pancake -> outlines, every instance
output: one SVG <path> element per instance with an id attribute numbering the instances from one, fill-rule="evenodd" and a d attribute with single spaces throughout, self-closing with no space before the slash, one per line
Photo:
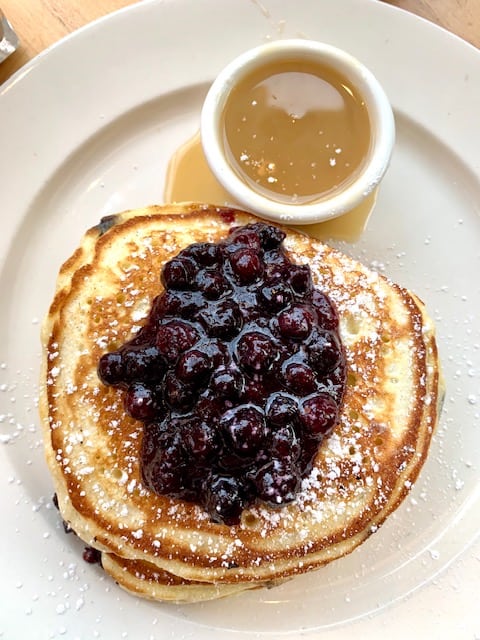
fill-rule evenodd
<path id="1" fill-rule="evenodd" d="M 44 351 L 40 405 L 47 462 L 51 471 L 62 517 L 86 543 L 102 551 L 106 570 L 127 589 L 150 598 L 190 601 L 225 595 L 313 570 L 350 552 L 376 531 L 407 495 L 424 462 L 438 416 L 442 392 L 442 381 L 433 325 L 420 298 L 339 251 L 288 228 L 284 245 L 292 262 L 310 265 L 314 284 L 336 304 L 346 361 L 347 383 L 338 424 L 324 440 L 294 501 L 279 508 L 258 502 L 244 510 L 239 523 L 231 526 L 213 521 L 201 505 L 152 492 L 143 482 L 140 464 L 142 424 L 125 414 L 122 389 L 103 385 L 98 379 L 97 366 L 102 353 L 116 349 L 138 332 L 161 288 L 159 277 L 163 264 L 193 242 L 218 242 L 227 236 L 231 227 L 257 222 L 255 217 L 241 211 L 194 204 L 178 204 L 126 212 L 107 218 L 86 233 L 79 248 L 60 270 L 55 296 L 43 325 L 42 336 Z"/>
<path id="2" fill-rule="evenodd" d="M 246 582 L 235 584 L 208 583 L 188 580 L 179 577 L 167 572 L 148 562 L 137 560 L 129 560 L 111 553 L 102 552 L 102 565 L 106 572 L 121 586 L 128 591 L 145 598 L 158 601 L 168 601 L 176 603 L 189 603 L 206 601 L 221 598 L 239 593 L 248 589 L 276 586 L 276 582 L 266 582 L 262 583 Z"/>

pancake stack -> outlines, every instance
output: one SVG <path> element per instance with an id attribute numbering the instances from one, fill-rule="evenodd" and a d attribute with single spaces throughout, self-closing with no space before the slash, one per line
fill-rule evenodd
<path id="1" fill-rule="evenodd" d="M 43 325 L 43 357 L 41 409 L 46 455 L 63 519 L 85 543 L 101 551 L 103 568 L 123 587 L 135 594 L 158 600 L 194 602 L 230 595 L 246 589 L 275 585 L 300 573 L 313 570 L 352 551 L 377 529 L 404 499 L 423 465 L 437 420 L 443 388 L 433 325 L 418 297 L 340 252 L 289 228 L 283 244 L 291 261 L 300 265 L 309 265 L 315 286 L 328 295 L 337 309 L 346 365 L 346 386 L 338 422 L 323 442 L 293 501 L 278 507 L 258 501 L 244 509 L 237 524 L 216 523 L 198 503 L 155 493 L 143 481 L 140 460 L 144 425 L 124 412 L 124 389 L 102 384 L 96 371 L 102 354 L 119 348 L 139 332 L 161 287 L 159 278 L 163 265 L 191 243 L 223 241 L 234 227 L 258 222 L 254 216 L 241 211 L 194 204 L 180 204 L 125 212 L 105 219 L 86 233 L 78 249 L 60 270 L 55 296 Z"/>

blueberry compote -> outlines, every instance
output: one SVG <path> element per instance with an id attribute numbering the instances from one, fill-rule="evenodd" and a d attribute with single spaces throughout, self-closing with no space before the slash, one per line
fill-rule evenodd
<path id="1" fill-rule="evenodd" d="M 144 483 L 156 493 L 195 502 L 205 508 L 213 521 L 230 525 L 238 523 L 242 510 L 258 500 L 277 507 L 293 501 L 322 441 L 336 423 L 345 387 L 345 361 L 338 331 L 338 316 L 330 299 L 313 285 L 309 267 L 292 263 L 283 249 L 284 232 L 271 225 L 257 223 L 233 228 L 227 238 L 218 244 L 202 243 L 190 245 L 164 265 L 160 279 L 165 290 L 155 298 L 147 322 L 135 337 L 116 351 L 103 355 L 98 366 L 99 378 L 106 384 L 124 387 L 126 413 L 144 423 L 141 462 Z"/>

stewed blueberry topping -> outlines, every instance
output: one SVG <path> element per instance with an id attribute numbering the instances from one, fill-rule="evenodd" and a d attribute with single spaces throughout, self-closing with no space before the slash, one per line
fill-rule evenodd
<path id="1" fill-rule="evenodd" d="M 219 243 L 198 243 L 188 246 L 162 267 L 161 280 L 164 290 L 154 299 L 148 319 L 136 336 L 117 350 L 103 355 L 97 369 L 102 382 L 125 389 L 125 412 L 144 423 L 141 457 L 142 480 L 153 492 L 201 504 L 214 522 L 237 525 L 243 510 L 259 500 L 277 508 L 294 500 L 303 478 L 310 470 L 321 442 L 337 423 L 346 381 L 345 359 L 338 329 L 338 316 L 330 298 L 313 285 L 309 266 L 292 264 L 283 247 L 284 232 L 272 225 L 258 223 L 233 228 L 227 238 Z"/>

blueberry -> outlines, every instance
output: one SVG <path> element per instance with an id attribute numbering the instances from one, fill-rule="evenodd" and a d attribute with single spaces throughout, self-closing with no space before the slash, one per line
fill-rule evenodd
<path id="1" fill-rule="evenodd" d="M 303 396 L 312 393 L 316 388 L 316 381 L 315 374 L 309 366 L 301 362 L 290 361 L 284 367 L 283 375 L 286 386 L 294 392 Z"/>
<path id="2" fill-rule="evenodd" d="M 193 458 L 192 461 L 195 465 L 199 461 L 203 462 L 209 459 L 218 452 L 220 444 L 217 429 L 210 424 L 201 420 L 199 417 L 195 419 L 190 419 L 183 430 L 183 441 L 185 450 L 187 450 Z"/>
<path id="3" fill-rule="evenodd" d="M 271 433 L 271 441 L 269 449 L 270 455 L 278 459 L 293 463 L 298 459 L 301 451 L 301 443 L 292 425 L 286 425 L 280 427 Z"/>
<path id="4" fill-rule="evenodd" d="M 220 427 L 224 435 L 226 440 L 235 452 L 241 455 L 250 456 L 254 456 L 257 450 L 264 444 L 267 432 L 264 415 L 258 408 L 250 405 L 240 405 L 239 407 L 226 411 L 220 420 Z"/>
<path id="5" fill-rule="evenodd" d="M 279 506 L 292 502 L 295 498 L 300 486 L 300 475 L 297 467 L 293 463 L 277 459 L 274 459 L 259 469 L 256 475 L 255 482 L 259 497 L 266 502 L 274 506 Z"/>
<path id="6" fill-rule="evenodd" d="M 190 349 L 180 356 L 175 369 L 177 375 L 180 380 L 197 385 L 202 383 L 209 377 L 212 367 L 212 362 L 205 353 L 198 349 Z"/>
<path id="7" fill-rule="evenodd" d="M 338 316 L 336 311 L 328 297 L 317 289 L 314 289 L 312 296 L 312 304 L 316 310 L 319 326 L 324 329 L 331 330 L 336 330 L 338 327 Z"/>
<path id="8" fill-rule="evenodd" d="M 149 421 L 153 419 L 156 411 L 154 394 L 151 389 L 140 382 L 135 382 L 129 385 L 125 399 L 125 408 L 127 412 L 132 418 L 143 421 Z"/>
<path id="9" fill-rule="evenodd" d="M 150 316 L 153 322 L 158 324 L 165 316 L 174 316 L 180 308 L 181 300 L 179 292 L 167 290 L 165 291 L 154 299 Z"/>
<path id="10" fill-rule="evenodd" d="M 173 320 L 160 326 L 157 332 L 156 343 L 159 353 L 169 361 L 175 361 L 181 353 L 193 346 L 199 337 L 198 332 L 193 325 L 181 320 Z"/>
<path id="11" fill-rule="evenodd" d="M 82 557 L 84 561 L 90 564 L 101 564 L 101 551 L 90 546 L 86 546 L 83 552 Z"/>
<path id="12" fill-rule="evenodd" d="M 134 347 L 130 346 L 122 349 L 122 354 L 124 366 L 124 374 L 127 381 L 146 381 L 153 382 L 158 381 L 163 377 L 166 367 L 165 363 L 161 356 L 158 348 L 154 345 L 146 345 Z"/>
<path id="13" fill-rule="evenodd" d="M 237 354 L 239 363 L 244 369 L 264 373 L 268 371 L 278 354 L 278 351 L 273 341 L 273 339 L 260 332 L 253 331 L 243 334 L 240 338 L 237 345 Z"/>
<path id="14" fill-rule="evenodd" d="M 267 405 L 266 415 L 269 423 L 277 427 L 294 423 L 297 420 L 299 411 L 297 403 L 293 397 L 280 393 L 278 393 L 271 397 Z"/>
<path id="15" fill-rule="evenodd" d="M 251 403 L 259 406 L 263 406 L 265 402 L 265 399 L 269 394 L 267 387 L 267 381 L 255 374 L 252 378 L 246 377 L 241 397 L 241 400 L 245 403 Z"/>
<path id="16" fill-rule="evenodd" d="M 340 343 L 334 332 L 330 331 L 315 330 L 308 344 L 307 351 L 310 364 L 317 374 L 323 376 L 333 371 L 339 362 L 342 354 Z"/>
<path id="17" fill-rule="evenodd" d="M 266 250 L 274 249 L 279 247 L 285 238 L 286 235 L 284 231 L 272 225 L 268 225 L 263 223 L 256 223 L 251 226 L 258 234 L 260 238 L 262 248 Z"/>
<path id="18" fill-rule="evenodd" d="M 330 431 L 335 425 L 338 419 L 338 407 L 334 399 L 328 393 L 319 393 L 307 399 L 302 403 L 300 416 L 306 432 L 311 436 L 320 439 Z"/>
<path id="19" fill-rule="evenodd" d="M 223 366 L 215 371 L 212 377 L 210 387 L 216 396 L 222 398 L 232 400 L 238 398 L 242 391 L 244 381 L 241 373 L 237 369 L 229 368 Z"/>
<path id="20" fill-rule="evenodd" d="M 234 252 L 241 248 L 251 249 L 256 255 L 260 251 L 261 245 L 261 241 L 259 235 L 253 226 L 245 226 L 233 229 L 225 242 L 225 247 L 228 253 Z"/>
<path id="21" fill-rule="evenodd" d="M 311 331 L 315 320 L 315 314 L 313 310 L 306 305 L 294 304 L 289 307 L 280 313 L 278 317 L 278 325 L 280 332 L 284 337 L 298 339 L 303 339 L 307 338 Z"/>
<path id="22" fill-rule="evenodd" d="M 101 355 L 97 370 L 99 379 L 106 385 L 118 385 L 124 382 L 124 368 L 122 354 L 116 351 L 115 351 Z"/>
<path id="23" fill-rule="evenodd" d="M 205 242 L 206 243 L 195 243 L 183 250 L 180 254 L 180 256 L 189 258 L 194 262 L 201 266 L 210 266 L 215 265 L 221 260 L 221 255 L 217 244 Z"/>
<path id="24" fill-rule="evenodd" d="M 247 248 L 243 249 L 239 249 L 230 256 L 230 261 L 233 272 L 242 286 L 243 285 L 252 283 L 260 278 L 263 272 L 263 265 L 258 254 L 253 249 Z"/>
<path id="25" fill-rule="evenodd" d="M 227 282 L 223 276 L 218 271 L 209 269 L 205 269 L 198 272 L 196 279 L 197 288 L 208 300 L 217 300 L 226 292 L 229 287 Z"/>
<path id="26" fill-rule="evenodd" d="M 164 401 L 171 407 L 179 411 L 184 412 L 190 409 L 196 401 L 196 395 L 192 386 L 178 379 L 174 372 L 170 370 L 165 377 L 164 390 Z"/>
<path id="27" fill-rule="evenodd" d="M 242 316 L 238 306 L 234 301 L 227 300 L 216 303 L 211 303 L 203 310 L 199 313 L 199 318 L 206 331 L 209 336 L 226 339 L 234 336 L 240 331 L 242 324 Z"/>
<path id="28" fill-rule="evenodd" d="M 293 296 L 292 291 L 289 285 L 282 281 L 278 281 L 271 284 L 266 285 L 259 291 L 258 298 L 259 304 L 267 310 L 271 312 L 277 312 L 285 308 L 292 300 Z"/>
<path id="29" fill-rule="evenodd" d="M 194 263 L 189 259 L 180 257 L 176 257 L 166 263 L 165 264 L 162 270 L 161 277 L 161 281 L 165 289 L 182 290 L 186 290 L 191 289 L 194 281 L 195 269 Z"/>
<path id="30" fill-rule="evenodd" d="M 242 511 L 245 505 L 244 493 L 241 484 L 238 479 L 232 476 L 215 473 L 206 481 L 205 494 L 205 507 L 210 516 L 213 521 L 233 525 L 238 524 Z"/>
<path id="31" fill-rule="evenodd" d="M 294 265 L 291 269 L 289 280 L 293 290 L 298 294 L 303 296 L 308 295 L 312 292 L 313 286 L 310 268 L 308 265 Z"/>
<path id="32" fill-rule="evenodd" d="M 143 465 L 142 471 L 145 484 L 155 492 L 159 494 L 168 495 L 175 497 L 181 497 L 185 484 L 185 478 L 186 474 L 185 465 L 185 454 L 179 432 L 173 430 L 162 433 L 158 439 L 158 447 L 153 457 L 149 463 Z"/>
<path id="33" fill-rule="evenodd" d="M 266 252 L 264 256 L 265 270 L 265 279 L 270 281 L 287 279 L 289 275 L 292 264 L 288 258 L 282 250 L 276 249 Z"/>
<path id="34" fill-rule="evenodd" d="M 157 317 L 157 325 L 161 324 L 162 318 L 181 318 L 187 320 L 195 320 L 198 313 L 206 304 L 206 300 L 199 292 L 193 291 L 167 291 L 164 295 L 166 301 L 158 306 L 160 312 Z"/>

